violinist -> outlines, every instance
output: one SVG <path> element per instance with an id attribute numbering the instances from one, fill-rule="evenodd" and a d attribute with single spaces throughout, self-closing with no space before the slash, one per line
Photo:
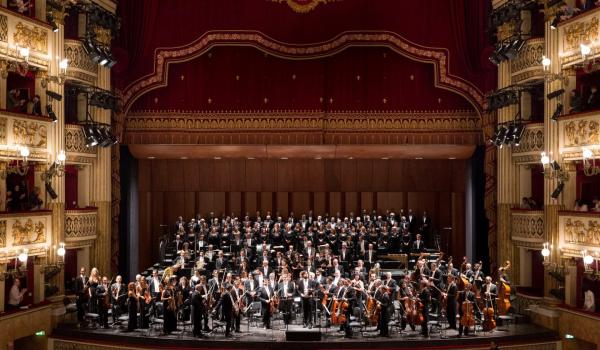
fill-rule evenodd
<path id="1" fill-rule="evenodd" d="M 455 277 L 451 275 L 448 275 L 448 285 L 446 289 L 445 295 L 447 304 L 446 305 L 446 316 L 448 321 L 449 329 L 456 329 L 456 322 L 457 304 L 457 300 L 456 302 L 458 290 L 455 280 Z"/>
<path id="2" fill-rule="evenodd" d="M 273 300 L 274 294 L 274 290 L 270 287 L 268 279 L 263 279 L 263 285 L 257 293 L 257 295 L 262 305 L 262 309 L 264 313 L 263 316 L 263 324 L 266 329 L 270 329 L 270 324 L 271 316 L 270 305 Z"/>
<path id="3" fill-rule="evenodd" d="M 347 301 L 348 305 L 345 311 L 345 322 L 341 323 L 340 330 L 344 330 L 346 338 L 352 338 L 352 330 L 349 324 L 350 316 L 352 311 L 354 307 L 355 295 L 354 289 L 350 285 L 349 280 L 344 279 L 341 281 L 341 285 L 338 289 L 336 293 L 336 299 L 342 301 Z"/>
<path id="4" fill-rule="evenodd" d="M 474 266 L 473 276 L 472 281 L 473 279 L 473 283 L 477 288 L 477 289 L 481 290 L 482 284 L 483 284 L 484 274 L 481 270 L 482 267 L 480 263 L 476 263 Z"/>
<path id="5" fill-rule="evenodd" d="M 210 290 L 213 295 L 214 300 L 218 300 L 220 296 L 221 292 L 220 289 L 222 286 L 221 280 L 219 278 L 219 272 L 218 270 L 214 270 L 212 274 L 213 276 L 208 282 L 209 292 Z"/>
<path id="6" fill-rule="evenodd" d="M 469 326 L 465 327 L 463 323 L 463 316 L 472 317 L 474 318 L 474 308 L 473 307 L 469 308 L 470 312 L 473 314 L 469 315 L 465 315 L 463 305 L 464 302 L 471 302 L 474 306 L 476 301 L 475 294 L 472 290 L 472 286 L 469 282 L 465 286 L 465 290 L 459 292 L 458 297 L 459 313 L 461 321 L 459 325 L 459 337 L 463 336 L 463 329 L 465 335 L 469 335 Z"/>
<path id="7" fill-rule="evenodd" d="M 429 287 L 429 282 L 426 280 L 421 280 L 420 285 L 421 289 L 418 297 L 422 305 L 422 312 L 423 320 L 421 324 L 421 334 L 426 337 L 430 336 L 429 335 L 428 323 L 429 319 L 429 309 L 431 302 L 431 293 Z"/>
<path id="8" fill-rule="evenodd" d="M 111 293 L 112 313 L 113 323 L 117 323 L 118 318 L 119 318 L 125 309 L 125 303 L 127 291 L 126 292 L 126 287 L 122 282 L 122 276 L 118 275 L 115 279 L 115 283 L 111 287 Z"/>

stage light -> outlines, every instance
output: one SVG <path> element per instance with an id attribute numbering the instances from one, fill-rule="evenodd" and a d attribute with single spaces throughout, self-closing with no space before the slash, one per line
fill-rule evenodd
<path id="1" fill-rule="evenodd" d="M 561 88 L 562 89 L 557 90 L 547 94 L 547 98 L 550 99 L 552 99 L 560 96 L 564 94 L 565 90 Z"/>
<path id="2" fill-rule="evenodd" d="M 556 122 L 562 113 L 563 111 L 563 105 L 560 103 L 558 103 L 556 109 L 551 118 L 552 121 L 555 122 Z"/>
<path id="3" fill-rule="evenodd" d="M 57 120 L 58 120 L 56 115 L 52 109 L 52 108 L 51 104 L 47 104 L 46 109 L 48 115 L 52 120 L 52 122 L 57 122 Z"/>
<path id="4" fill-rule="evenodd" d="M 55 34 L 56 33 L 59 31 L 59 28 L 55 21 L 51 21 L 50 24 L 52 28 L 52 30 Z"/>
<path id="5" fill-rule="evenodd" d="M 83 130 L 86 143 L 86 147 L 92 147 L 97 145 L 98 141 L 95 136 L 94 130 L 94 126 L 91 124 L 86 124 L 83 126 Z"/>
<path id="6" fill-rule="evenodd" d="M 513 126 L 513 140 L 512 140 L 515 145 L 515 146 L 519 146 L 523 135 L 525 130 L 525 125 L 522 123 L 518 123 Z"/>
<path id="7" fill-rule="evenodd" d="M 50 182 L 48 181 L 45 182 L 45 187 L 46 191 L 50 196 L 53 199 L 59 198 L 57 194 L 52 187 Z"/>
<path id="8" fill-rule="evenodd" d="M 62 99 L 62 95 L 58 93 L 48 90 L 46 90 L 46 95 L 52 99 L 56 100 L 57 101 L 61 101 Z"/>
<path id="9" fill-rule="evenodd" d="M 557 14 L 552 21 L 550 27 L 554 30 L 556 29 L 558 24 L 560 21 L 560 16 L 561 15 Z"/>
<path id="10" fill-rule="evenodd" d="M 554 171 L 558 171 L 561 170 L 561 167 L 559 163 L 555 160 L 551 163 L 551 165 Z"/>
<path id="11" fill-rule="evenodd" d="M 494 141 L 494 144 L 498 147 L 502 148 L 503 144 L 505 140 L 508 129 L 506 126 L 502 125 L 501 125 L 498 130 L 496 137 Z"/>
<path id="12" fill-rule="evenodd" d="M 564 188 L 564 184 L 563 182 L 559 182 L 559 183 L 551 195 L 551 198 L 556 199 L 559 197 L 562 192 Z"/>

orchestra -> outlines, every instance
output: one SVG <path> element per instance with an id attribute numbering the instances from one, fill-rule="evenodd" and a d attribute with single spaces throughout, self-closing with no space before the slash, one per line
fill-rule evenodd
<path id="1" fill-rule="evenodd" d="M 161 317 L 163 334 L 169 334 L 177 329 L 178 321 L 192 321 L 194 337 L 207 337 L 210 319 L 224 322 L 226 338 L 239 332 L 242 318 L 249 317 L 251 305 L 259 306 L 263 328 L 271 329 L 273 317 L 280 316 L 286 328 L 291 324 L 302 324 L 302 328 L 325 327 L 338 327 L 345 337 L 352 337 L 355 323 L 375 328 L 381 337 L 388 337 L 390 320 L 396 321 L 402 333 L 407 327 L 425 337 L 429 336 L 428 323 L 431 317 L 444 318 L 449 329 L 458 329 L 459 336 L 469 335 L 478 319 L 488 332 L 495 328 L 495 319 L 510 307 L 509 261 L 499 269 L 497 283 L 483 272 L 481 261 L 472 265 L 465 256 L 459 269 L 454 268 L 453 258 L 425 247 L 432 225 L 430 217 L 419 218 L 410 210 L 408 218 L 389 212 L 383 217 L 363 211 L 363 215 L 353 218 L 304 215 L 297 221 L 292 215 L 285 221 L 277 213 L 273 218 L 268 212 L 263 221 L 259 212 L 253 220 L 247 215 L 241 221 L 234 217 L 195 219 L 187 225 L 180 216 L 175 225 L 177 230 L 164 249 L 172 258 L 168 263 L 156 265 L 147 275 L 138 275 L 135 282 L 124 284 L 121 276 L 117 276 L 112 284 L 94 268 L 87 277 L 83 267 L 76 281 L 78 310 L 86 306 L 89 312 L 99 312 L 101 326 L 107 327 L 107 310 L 112 310 L 113 324 L 117 325 L 121 315 L 129 314 L 126 330 L 150 327 L 150 317 Z M 405 254 L 415 259 L 409 263 L 398 263 L 396 270 L 382 271 L 380 262 L 387 254 Z"/>

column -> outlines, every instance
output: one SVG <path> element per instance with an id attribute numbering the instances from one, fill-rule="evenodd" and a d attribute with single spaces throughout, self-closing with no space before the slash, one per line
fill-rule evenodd
<path id="1" fill-rule="evenodd" d="M 38 303 L 42 302 L 45 298 L 45 277 L 43 265 L 47 258 L 45 257 L 40 257 L 36 256 L 34 259 L 33 274 L 34 272 L 34 284 L 32 292 L 33 296 L 33 302 Z"/>
<path id="2" fill-rule="evenodd" d="M 6 284 L 5 283 L 5 279 L 3 273 L 7 271 L 7 264 L 5 263 L 0 263 L 0 313 L 5 311 L 5 288 Z"/>
<path id="3" fill-rule="evenodd" d="M 97 267 L 102 274 L 108 275 L 116 271 L 111 271 L 111 261 L 112 257 L 111 248 L 111 223 L 112 219 L 111 208 L 111 147 L 104 148 L 98 147 L 97 159 L 94 162 L 91 171 L 90 187 L 91 191 L 91 203 L 98 208 L 97 229 L 97 238 L 93 249 L 92 258 L 92 265 Z M 96 122 L 110 124 L 111 122 L 111 111 L 94 107 L 91 108 L 93 118 Z M 104 67 L 99 67 L 98 74 L 98 87 L 103 89 L 110 90 L 110 70 Z"/>
<path id="4" fill-rule="evenodd" d="M 52 187 L 58 196 L 54 201 L 48 197 L 49 207 L 52 211 L 52 231 L 51 244 L 56 245 L 60 242 L 64 242 L 65 192 L 65 182 L 64 177 L 54 177 L 51 182 Z M 58 119 L 57 123 L 53 123 L 49 132 L 51 159 L 49 160 L 54 161 L 59 152 L 64 149 L 64 125 L 65 121 L 64 104 L 65 98 L 60 101 L 52 100 L 50 103 Z M 58 76 L 60 73 L 59 62 L 64 56 L 64 28 L 61 23 L 57 23 L 60 31 L 51 33 L 51 43 L 49 57 L 54 58 L 50 60 L 48 76 Z M 64 294 L 64 271 L 60 271 L 62 272 L 52 279 L 52 284 L 55 284 L 59 289 L 59 295 Z M 65 96 L 64 86 L 54 82 L 48 81 L 47 89 Z M 48 261 L 51 263 L 57 263 L 59 259 L 54 248 L 49 252 Z"/>
<path id="5" fill-rule="evenodd" d="M 78 171 L 78 175 L 77 179 L 78 183 L 78 196 L 77 203 L 78 207 L 82 208 L 86 207 L 90 205 L 90 166 L 86 165 L 82 166 L 77 166 Z"/>
<path id="6" fill-rule="evenodd" d="M 5 93 L 0 94 L 0 109 L 6 110 L 7 106 L 7 80 L 8 72 L 6 71 L 7 67 L 7 65 L 5 61 L 1 61 L 3 62 L 0 62 L 0 68 L 2 69 L 2 73 L 0 75 L 0 91 L 2 91 Z M 6 0 L 1 0 L 0 2 L 0 6 L 6 6 Z M 4 5 L 1 4 L 4 3 Z"/>
<path id="7" fill-rule="evenodd" d="M 6 211 L 6 195 L 7 187 L 6 183 L 5 172 L 7 167 L 7 163 L 4 161 L 0 161 L 0 211 Z"/>
<path id="8" fill-rule="evenodd" d="M 573 208 L 575 200 L 577 199 L 577 190 L 576 181 L 577 171 L 575 162 L 570 162 L 565 164 L 563 168 L 568 172 L 569 176 L 569 181 L 565 183 L 565 186 L 562 194 L 564 207 L 567 211 Z"/>
<path id="9" fill-rule="evenodd" d="M 560 182 L 554 178 L 544 178 L 544 194 L 545 198 L 544 213 L 544 231 L 546 235 L 546 240 L 553 245 L 550 258 L 555 262 L 560 260 L 558 229 L 558 211 L 563 208 L 564 193 L 556 199 L 552 199 L 551 195 Z M 565 100 L 565 95 L 552 99 L 545 99 L 544 115 L 544 135 L 545 151 L 553 159 L 557 159 L 560 163 L 559 140 L 559 131 L 558 124 L 550 119 L 556 109 L 557 105 Z M 561 72 L 560 61 L 558 51 L 558 31 L 550 29 L 550 23 L 546 21 L 545 40 L 546 57 L 551 58 L 551 64 L 549 68 L 550 73 L 557 74 Z M 545 277 L 544 296 L 553 299 L 549 292 L 551 288 L 557 288 L 557 281 L 546 272 Z M 562 80 L 546 81 L 544 88 L 544 95 L 562 88 L 563 88 Z"/>

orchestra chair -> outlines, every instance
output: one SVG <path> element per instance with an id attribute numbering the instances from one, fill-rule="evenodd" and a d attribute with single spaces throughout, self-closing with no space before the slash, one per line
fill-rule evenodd
<path id="1" fill-rule="evenodd" d="M 89 324 L 88 328 L 92 329 L 96 329 L 98 325 L 100 315 L 96 313 L 91 313 L 87 312 L 89 313 L 85 313 L 84 318 L 88 323 Z"/>
<path id="2" fill-rule="evenodd" d="M 249 333 L 250 330 L 250 326 L 253 321 L 254 321 L 255 326 L 258 327 L 262 321 L 262 303 L 259 301 L 254 301 L 247 307 L 246 314 L 248 320 L 247 325 L 247 329 Z"/>
<path id="3" fill-rule="evenodd" d="M 226 323 L 223 321 L 218 320 L 216 317 L 211 317 L 211 331 L 209 334 L 213 336 L 217 336 L 215 335 L 220 332 L 224 334 L 225 334 L 226 328 Z"/>
<path id="4" fill-rule="evenodd" d="M 159 334 L 163 332 L 164 322 L 163 314 L 164 310 L 163 309 L 164 307 L 163 302 L 155 302 L 153 312 L 151 312 L 150 323 L 148 329 L 147 327 L 147 332 L 146 336 L 150 336 L 152 331 L 155 330 L 159 331 Z"/>
<path id="5" fill-rule="evenodd" d="M 193 329 L 192 315 L 191 311 L 189 314 L 190 314 L 188 319 L 183 319 L 184 312 L 181 309 L 179 312 L 181 315 L 181 317 L 178 317 L 178 324 L 180 324 L 182 329 L 180 333 L 179 334 L 179 338 L 181 338 L 186 332 L 191 334 Z"/>
<path id="6" fill-rule="evenodd" d="M 366 321 L 362 318 L 363 312 L 360 306 L 358 307 L 354 307 L 353 311 L 350 316 L 350 319 L 348 324 L 351 329 L 353 334 L 357 331 L 359 332 L 362 337 L 365 330 L 364 326 Z"/>

